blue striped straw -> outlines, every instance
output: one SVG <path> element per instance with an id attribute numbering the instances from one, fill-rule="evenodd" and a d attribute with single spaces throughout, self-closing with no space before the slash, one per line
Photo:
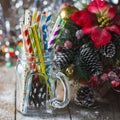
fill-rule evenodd
<path id="1" fill-rule="evenodd" d="M 26 89 L 25 87 L 26 91 L 24 99 L 24 104 L 22 112 L 25 113 L 27 113 L 28 109 L 29 101 L 29 96 L 32 84 L 32 79 L 29 78 L 27 84 L 26 85 Z"/>
<path id="2" fill-rule="evenodd" d="M 48 51 L 48 36 L 49 32 L 48 31 L 48 27 L 49 23 L 51 20 L 52 15 L 50 14 L 49 13 L 46 17 L 44 24 L 42 26 L 43 39 L 45 54 L 45 60 L 47 65 L 46 69 L 47 67 L 46 72 L 48 76 L 48 82 L 51 87 L 49 79 L 50 66 L 51 68 L 50 63 L 50 53 Z"/>

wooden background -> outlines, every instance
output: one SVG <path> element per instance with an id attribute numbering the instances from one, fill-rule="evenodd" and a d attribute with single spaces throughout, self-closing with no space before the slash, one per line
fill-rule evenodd
<path id="1" fill-rule="evenodd" d="M 104 98 L 100 99 L 98 99 L 98 103 L 97 103 L 95 108 L 82 108 L 79 106 L 74 105 L 76 104 L 71 103 L 64 109 L 56 110 L 54 115 L 41 117 L 41 114 L 37 112 L 35 116 L 24 116 L 18 112 L 16 111 L 15 102 L 15 84 L 16 80 L 15 71 L 15 67 L 9 68 L 4 67 L 6 66 L 1 66 L 0 69 L 0 120 L 43 120 L 44 117 L 44 120 L 120 120 L 120 93 L 117 93 L 111 90 L 106 94 Z"/>

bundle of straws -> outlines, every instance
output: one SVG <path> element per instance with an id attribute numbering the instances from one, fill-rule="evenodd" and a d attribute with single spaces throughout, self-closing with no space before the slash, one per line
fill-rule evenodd
<path id="1" fill-rule="evenodd" d="M 23 37 L 23 48 L 25 53 L 23 54 L 26 54 L 30 56 L 27 60 L 29 63 L 39 61 L 40 64 L 36 64 L 32 66 L 32 64 L 30 64 L 31 70 L 33 71 L 37 71 L 44 74 L 45 76 L 45 82 L 48 90 L 50 91 L 51 87 L 48 74 L 49 72 L 46 68 L 46 67 L 45 63 L 46 59 L 50 59 L 50 51 L 54 49 L 53 48 L 55 45 L 58 39 L 57 39 L 61 32 L 65 24 L 61 18 L 59 16 L 57 19 L 54 25 L 52 30 L 49 32 L 48 28 L 51 21 L 52 14 L 45 12 L 41 12 L 36 9 L 35 9 L 33 13 L 29 10 L 25 10 L 25 12 L 24 21 L 20 22 L 21 32 L 21 33 Z M 23 94 L 24 92 L 23 101 L 24 106 L 23 104 L 22 112 L 26 113 L 28 108 L 29 96 L 31 88 L 32 82 L 32 80 L 26 80 L 26 79 L 22 81 L 25 82 L 21 85 L 24 85 Z M 33 59 L 32 56 L 33 56 L 38 59 L 37 60 Z"/>

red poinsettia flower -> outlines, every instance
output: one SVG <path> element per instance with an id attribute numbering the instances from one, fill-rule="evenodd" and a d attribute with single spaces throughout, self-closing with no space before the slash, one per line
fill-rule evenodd
<path id="1" fill-rule="evenodd" d="M 109 43 L 111 40 L 112 36 L 111 32 L 114 32 L 120 35 L 120 15 L 118 15 L 116 11 L 117 11 L 117 6 L 112 6 L 108 5 L 106 1 L 102 0 L 94 0 L 88 5 L 86 10 L 81 10 L 72 14 L 70 17 L 71 20 L 82 27 L 82 30 L 84 34 L 91 34 L 91 38 L 94 43 L 96 48 L 98 48 Z"/>

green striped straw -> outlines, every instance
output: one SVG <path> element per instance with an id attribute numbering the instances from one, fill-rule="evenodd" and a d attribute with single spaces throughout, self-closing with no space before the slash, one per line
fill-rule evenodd
<path id="1" fill-rule="evenodd" d="M 38 51 L 36 46 L 34 37 L 33 32 L 31 27 L 28 27 L 28 30 L 31 43 L 34 54 L 35 58 L 36 56 L 35 60 L 36 58 L 35 62 L 40 62 L 38 58 L 37 60 L 38 55 Z M 37 67 L 38 71 L 41 71 L 40 66 L 38 64 Z"/>

